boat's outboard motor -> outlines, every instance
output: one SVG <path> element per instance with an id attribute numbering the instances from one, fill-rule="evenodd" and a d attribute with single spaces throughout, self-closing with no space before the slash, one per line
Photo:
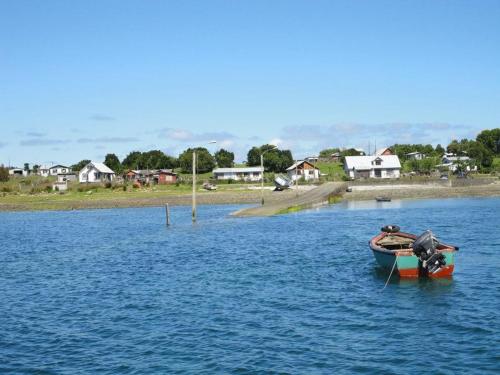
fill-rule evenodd
<path id="1" fill-rule="evenodd" d="M 438 272 L 446 263 L 444 255 L 442 253 L 438 253 L 436 250 L 439 243 L 437 239 L 430 230 L 427 230 L 418 237 L 414 242 L 412 246 L 414 254 L 417 256 L 422 263 L 422 268 L 432 274 Z"/>

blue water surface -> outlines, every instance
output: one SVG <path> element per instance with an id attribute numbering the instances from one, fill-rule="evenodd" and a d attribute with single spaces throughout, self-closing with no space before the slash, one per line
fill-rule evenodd
<path id="1" fill-rule="evenodd" d="M 163 207 L 58 212 L 0 213 L 0 372 L 11 374 L 271 374 L 376 374 L 479 374 L 498 373 L 500 361 L 500 198 L 348 203 L 289 215 L 266 218 L 235 218 L 228 215 L 242 206 L 200 206 L 198 224 L 191 225 L 189 207 L 173 207 L 171 227 L 166 227 Z M 418 233 L 431 228 L 441 240 L 460 246 L 453 279 L 404 281 L 394 277 L 383 290 L 388 275 L 378 269 L 366 243 L 385 224 L 398 224 L 406 231 Z"/>

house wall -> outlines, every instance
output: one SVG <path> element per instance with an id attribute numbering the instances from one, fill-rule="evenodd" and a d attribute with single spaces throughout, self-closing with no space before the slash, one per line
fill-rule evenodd
<path id="1" fill-rule="evenodd" d="M 377 168 L 380 172 L 380 177 L 376 176 L 376 174 L 375 169 L 368 170 L 356 171 L 351 170 L 345 172 L 349 177 L 353 179 L 362 178 L 399 178 L 400 176 L 400 169 L 391 169 Z"/>
<path id="2" fill-rule="evenodd" d="M 38 174 L 43 177 L 48 177 L 50 174 L 50 170 L 48 169 L 39 169 L 37 173 Z"/>
<path id="3" fill-rule="evenodd" d="M 159 174 L 158 179 L 158 184 L 172 184 L 176 182 L 177 181 L 177 177 L 176 175 L 164 174 Z"/>
<path id="4" fill-rule="evenodd" d="M 79 173 L 79 182 L 82 183 L 92 183 L 106 181 L 110 181 L 110 182 L 114 180 L 114 175 L 112 174 L 101 173 L 94 167 L 86 167 L 81 171 Z"/>
<path id="5" fill-rule="evenodd" d="M 298 179 L 303 178 L 307 181 L 311 180 L 315 180 L 319 179 L 320 175 L 320 171 L 317 169 L 305 168 L 307 169 L 298 169 L 296 175 L 295 170 L 291 170 L 287 172 L 288 176 L 294 181 Z"/>
<path id="6" fill-rule="evenodd" d="M 218 180 L 238 180 L 251 181 L 255 182 L 257 181 L 261 181 L 262 177 L 262 173 L 260 172 L 247 172 L 241 173 L 229 172 L 225 172 L 223 173 L 214 173 L 214 178 Z"/>
<path id="7" fill-rule="evenodd" d="M 50 168 L 49 171 L 49 175 L 53 175 L 64 174 L 71 172 L 72 171 L 68 168 L 56 167 L 58 168 Z"/>

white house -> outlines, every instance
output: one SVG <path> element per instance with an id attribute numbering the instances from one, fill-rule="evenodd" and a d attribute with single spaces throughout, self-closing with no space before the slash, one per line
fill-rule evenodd
<path id="1" fill-rule="evenodd" d="M 16 176 L 24 176 L 24 177 L 28 175 L 29 173 L 30 172 L 23 170 L 25 169 L 17 168 L 10 168 L 9 171 L 9 175 Z"/>
<path id="2" fill-rule="evenodd" d="M 457 156 L 453 154 L 447 153 L 442 157 L 442 164 L 436 166 L 438 167 L 445 168 L 452 172 L 457 171 L 459 164 L 463 164 L 466 171 L 476 171 L 478 166 L 470 166 L 471 158 L 467 156 Z"/>
<path id="3" fill-rule="evenodd" d="M 54 176 L 56 176 L 60 174 L 67 174 L 71 172 L 71 169 L 68 167 L 61 165 L 54 165 L 49 168 L 49 175 Z"/>
<path id="4" fill-rule="evenodd" d="M 314 166 L 314 165 L 307 161 L 303 160 L 304 161 L 299 161 L 295 163 L 287 169 L 287 173 L 290 178 L 294 181 L 303 177 L 305 181 L 311 180 L 318 180 L 320 176 L 320 170 Z"/>
<path id="5" fill-rule="evenodd" d="M 113 171 L 103 163 L 90 162 L 79 172 L 78 179 L 80 183 L 110 182 L 115 179 L 115 172 Z"/>
<path id="6" fill-rule="evenodd" d="M 261 181 L 263 177 L 263 171 L 261 167 L 241 167 L 237 168 L 218 168 L 213 170 L 213 174 L 215 179 L 220 180 L 232 180 L 255 181 Z"/>
<path id="7" fill-rule="evenodd" d="M 348 177 L 355 179 L 358 178 L 400 178 L 401 165 L 397 155 L 376 155 L 374 156 L 346 156 L 345 159 L 344 169 Z"/>
<path id="8" fill-rule="evenodd" d="M 50 167 L 46 165 L 41 165 L 38 167 L 37 174 L 43 177 L 48 177 L 50 174 Z"/>
<path id="9" fill-rule="evenodd" d="M 424 154 L 420 152 L 416 151 L 415 152 L 407 153 L 405 156 L 410 160 L 412 159 L 417 160 L 421 160 L 425 158 L 425 154 Z"/>

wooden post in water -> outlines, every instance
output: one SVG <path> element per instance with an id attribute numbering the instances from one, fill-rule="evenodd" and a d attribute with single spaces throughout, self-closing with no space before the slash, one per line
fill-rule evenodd
<path id="1" fill-rule="evenodd" d="M 170 210 L 168 202 L 165 207 L 166 211 L 166 225 L 169 226 L 170 226 Z"/>
<path id="2" fill-rule="evenodd" d="M 192 173 L 192 223 L 196 222 L 196 151 L 195 149 L 193 150 Z"/>

